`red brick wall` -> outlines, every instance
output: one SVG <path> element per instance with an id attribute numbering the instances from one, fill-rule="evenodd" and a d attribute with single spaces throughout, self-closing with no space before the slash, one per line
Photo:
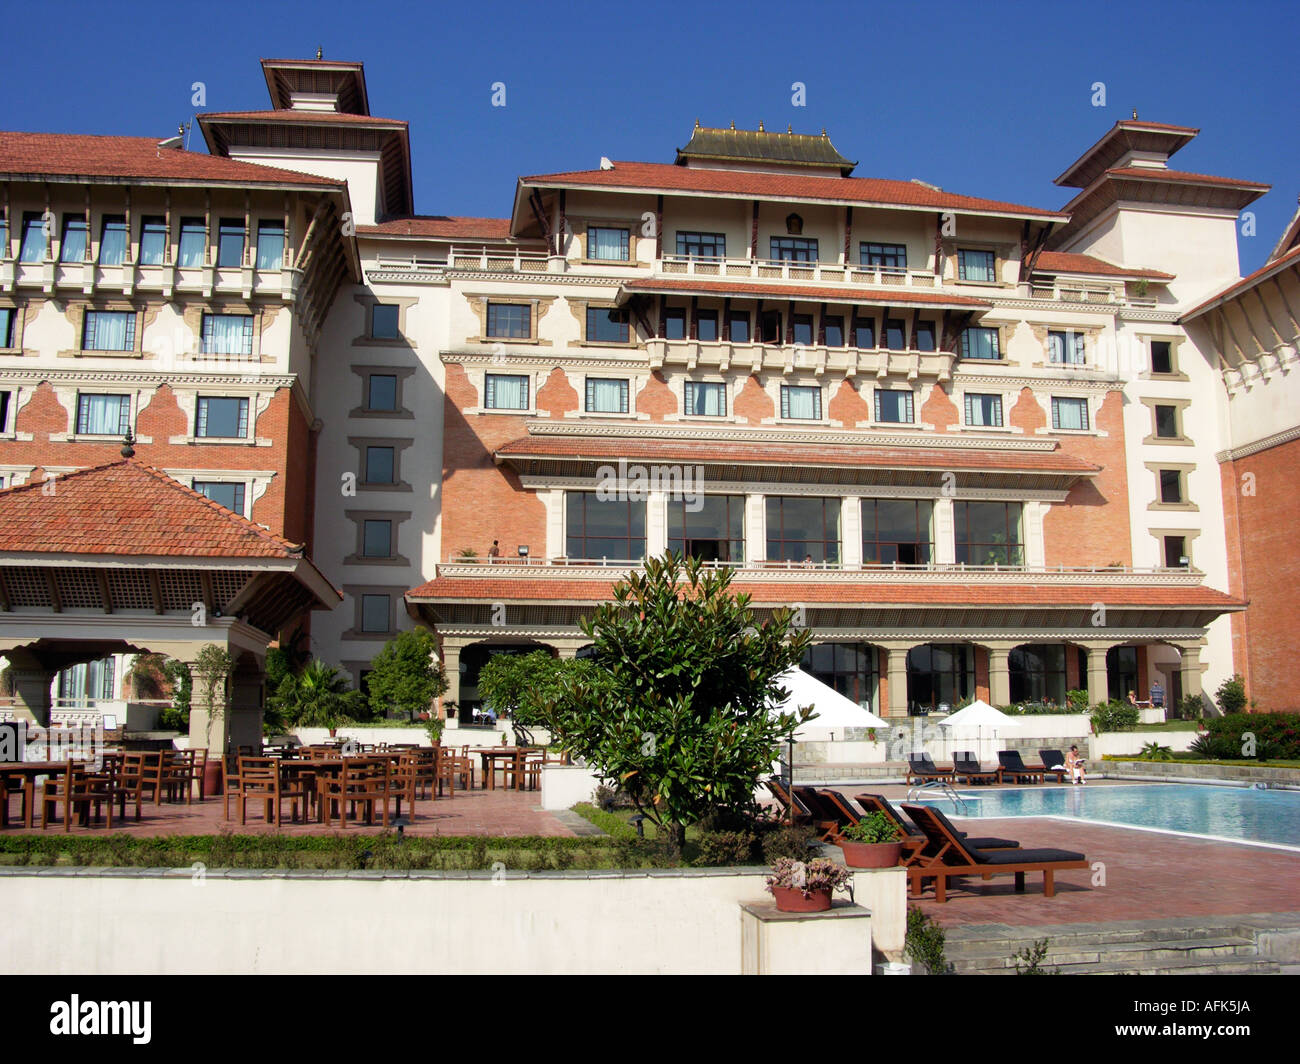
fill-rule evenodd
<path id="1" fill-rule="evenodd" d="M 563 370 L 555 367 L 544 384 L 539 387 L 537 395 L 537 408 L 541 416 L 562 419 L 565 413 L 580 410 L 580 398 L 576 389 L 572 386 Z M 468 380 L 461 369 L 460 376 L 468 388 Z M 519 436 L 526 435 L 521 430 Z M 522 419 L 516 419 L 522 425 Z"/>
<path id="2" fill-rule="evenodd" d="M 871 417 L 871 407 L 854 386 L 853 382 L 846 379 L 842 381 L 828 403 L 827 413 L 832 424 L 845 429 L 854 430 L 859 422 L 869 421 Z"/>
<path id="3" fill-rule="evenodd" d="M 756 378 L 751 376 L 746 381 L 735 401 L 735 416 L 743 423 L 758 425 L 766 418 L 772 418 L 776 416 L 775 404 L 763 389 Z"/>
<path id="4" fill-rule="evenodd" d="M 933 425 L 936 431 L 947 431 L 951 428 L 959 429 L 961 425 L 960 413 L 946 390 L 939 384 L 931 389 L 931 394 L 920 409 L 918 422 L 928 425 Z"/>
<path id="5" fill-rule="evenodd" d="M 975 691 L 976 697 L 986 702 L 990 702 L 989 655 L 988 648 L 976 645 L 974 649 L 975 681 Z"/>
<path id="6" fill-rule="evenodd" d="M 1300 587 L 1300 552 L 1297 548 L 1296 531 L 1300 526 L 1300 495 L 1295 486 L 1295 474 L 1300 465 L 1300 439 L 1222 465 L 1221 480 L 1229 525 L 1229 591 L 1250 601 L 1244 621 L 1233 615 L 1235 667 L 1247 678 L 1249 694 L 1261 711 L 1298 710 L 1300 702 L 1295 683 L 1295 647 L 1300 635 L 1296 606 L 1296 589 Z M 1254 474 L 1253 495 L 1242 493 L 1244 474 Z"/>
<path id="7" fill-rule="evenodd" d="M 635 408 L 638 413 L 648 414 L 652 421 L 663 421 L 665 416 L 678 413 L 678 402 L 661 373 L 655 371 L 635 399 Z"/>
<path id="8" fill-rule="evenodd" d="M 494 450 L 526 435 L 526 417 L 502 414 L 465 416 L 464 411 L 480 405 L 480 396 L 460 364 L 446 365 L 443 472 L 441 505 L 443 562 L 453 558 L 462 548 L 472 548 L 484 559 L 494 539 L 501 541 L 502 557 L 512 556 L 517 544 L 528 544 L 534 557 L 543 557 L 546 540 L 545 506 L 533 492 L 524 490 L 515 474 L 493 463 Z M 554 412 L 576 408 L 577 393 L 569 384 L 562 370 L 555 369 L 537 395 L 538 405 Z"/>
<path id="9" fill-rule="evenodd" d="M 287 387 L 278 390 L 265 411 L 256 420 L 254 435 L 274 441 L 270 447 L 205 443 L 170 444 L 169 437 L 186 435 L 192 430 L 169 385 L 162 385 L 136 415 L 135 435 L 152 439 L 149 443 L 136 442 L 136 458 L 158 468 L 205 468 L 227 470 L 274 470 L 275 475 L 263 496 L 253 504 L 252 520 L 295 542 L 303 542 L 310 527 L 308 490 L 314 476 L 306 439 L 307 423 Z M 36 466 L 29 482 L 44 480 L 46 467 L 93 467 L 121 460 L 121 441 L 89 442 L 50 441 L 50 434 L 66 433 L 75 427 L 67 409 L 57 400 L 52 385 L 41 383 L 30 401 L 17 413 L 15 429 L 18 434 L 32 433 L 32 440 L 0 440 L 0 463 Z"/>

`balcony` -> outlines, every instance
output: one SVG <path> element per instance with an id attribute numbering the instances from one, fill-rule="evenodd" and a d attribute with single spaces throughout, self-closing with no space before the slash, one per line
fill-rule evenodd
<path id="1" fill-rule="evenodd" d="M 896 287 L 934 289 L 941 287 L 940 280 L 930 271 L 826 262 L 804 262 L 765 259 L 703 258 L 691 256 L 666 255 L 654 263 L 653 270 L 656 275 L 735 280 L 781 280 L 817 283 L 858 284 L 869 287 Z"/>
<path id="2" fill-rule="evenodd" d="M 268 296 L 290 302 L 295 301 L 302 278 L 302 271 L 296 268 L 276 269 L 259 269 L 253 266 L 218 268 L 214 266 L 184 267 L 173 264 L 148 265 L 132 262 L 109 266 L 93 262 L 61 262 L 57 261 L 25 262 L 8 259 L 0 261 L 0 291 L 37 288 L 48 295 L 76 291 L 85 296 L 132 296 L 138 293 L 159 294 L 168 300 L 175 294 L 193 294 L 208 298 L 214 295 L 230 295 L 249 300 L 253 295 Z"/>

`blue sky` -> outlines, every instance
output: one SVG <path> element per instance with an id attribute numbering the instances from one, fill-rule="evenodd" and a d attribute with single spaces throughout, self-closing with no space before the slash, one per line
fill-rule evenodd
<path id="1" fill-rule="evenodd" d="M 493 216 L 508 214 L 516 175 L 594 167 L 601 157 L 669 162 L 697 119 L 707 125 L 828 130 L 838 150 L 859 163 L 856 175 L 924 179 L 951 191 L 1055 208 L 1070 197 L 1051 180 L 1116 121 L 1136 108 L 1143 119 L 1200 127 L 1202 134 L 1173 159 L 1179 169 L 1266 181 L 1275 189 L 1255 205 L 1258 236 L 1240 238 L 1243 273 L 1260 265 L 1295 209 L 1300 189 L 1300 73 L 1293 50 L 1300 33 L 1300 5 L 1293 1 L 1177 2 L 850 4 L 761 0 L 725 3 L 422 3 L 288 5 L 240 0 L 226 3 L 45 3 L 7 11 L 8 74 L 0 85 L 0 125 L 27 130 L 167 136 L 192 115 L 191 84 L 204 82 L 209 111 L 268 107 L 259 57 L 311 57 L 319 44 L 327 58 L 364 61 L 373 113 L 410 121 L 417 212 Z M 806 85 L 806 107 L 792 106 L 792 83 Z M 506 86 L 506 107 L 490 105 L 495 81 Z M 1106 107 L 1093 107 L 1095 82 L 1105 83 Z M 203 147 L 196 127 L 190 147 Z"/>

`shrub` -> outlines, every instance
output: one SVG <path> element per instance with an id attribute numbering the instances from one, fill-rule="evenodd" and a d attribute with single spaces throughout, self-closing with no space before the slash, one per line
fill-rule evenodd
<path id="1" fill-rule="evenodd" d="M 1216 693 L 1216 700 L 1221 710 L 1225 716 L 1240 712 L 1247 706 L 1247 700 L 1243 678 L 1239 675 L 1235 675 L 1221 683 Z"/>
<path id="2" fill-rule="evenodd" d="M 900 839 L 901 833 L 895 823 L 882 812 L 877 811 L 862 817 L 858 822 L 843 829 L 840 833 L 841 838 L 851 842 L 870 844 L 893 843 Z"/>
<path id="3" fill-rule="evenodd" d="M 1060 975 L 1059 967 L 1049 972 L 1043 968 L 1041 963 L 1045 957 L 1048 951 L 1050 939 L 1036 940 L 1031 946 L 1027 946 L 1014 955 L 1016 975 Z"/>
<path id="4" fill-rule="evenodd" d="M 1139 755 L 1140 759 L 1146 761 L 1170 761 L 1174 760 L 1171 748 L 1154 741 L 1144 745 Z"/>
<path id="5" fill-rule="evenodd" d="M 1112 731 L 1130 731 L 1135 729 L 1139 721 L 1139 711 L 1136 707 L 1114 700 L 1103 703 L 1098 703 L 1091 717 L 1091 722 L 1097 734 Z"/>
<path id="6" fill-rule="evenodd" d="M 1190 720 L 1201 719 L 1204 715 L 1204 706 L 1200 697 L 1196 695 L 1186 695 L 1176 704 L 1172 704 L 1169 708 L 1169 715 L 1175 719 Z"/>
<path id="7" fill-rule="evenodd" d="M 700 833 L 696 840 L 696 864 L 711 866 L 722 866 L 745 865 L 753 863 L 755 846 L 758 838 L 750 831 L 705 831 Z"/>
<path id="8" fill-rule="evenodd" d="M 158 730 L 188 732 L 189 726 L 188 713 L 176 707 L 165 707 L 160 710 L 157 723 Z"/>
<path id="9" fill-rule="evenodd" d="M 1218 757 L 1235 759 L 1262 758 L 1300 760 L 1300 713 L 1264 713 L 1258 714 L 1236 713 L 1207 721 L 1207 736 L 1223 745 L 1214 748 L 1225 750 Z"/>
<path id="10" fill-rule="evenodd" d="M 761 846 L 763 859 L 770 864 L 774 864 L 779 858 L 806 859 L 810 849 L 814 844 L 817 834 L 813 828 L 805 825 L 791 825 L 785 824 L 770 830 L 762 837 Z"/>
<path id="11" fill-rule="evenodd" d="M 1079 714 L 1088 714 L 1089 700 L 1088 690 L 1078 689 L 1067 691 L 1066 696 L 1067 705 L 1069 712 Z"/>
<path id="12" fill-rule="evenodd" d="M 944 955 L 945 932 L 932 919 L 919 909 L 914 907 L 908 909 L 905 942 L 905 952 L 915 964 L 922 966 L 925 970 L 924 974 L 936 975 L 950 973 L 951 968 Z"/>

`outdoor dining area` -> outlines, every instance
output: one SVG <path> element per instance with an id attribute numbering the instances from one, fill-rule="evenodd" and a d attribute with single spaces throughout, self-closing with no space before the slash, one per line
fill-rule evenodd
<path id="1" fill-rule="evenodd" d="M 542 766 L 553 759 L 543 748 L 516 746 L 482 748 L 373 743 L 339 740 L 321 744 L 248 747 L 213 761 L 206 749 L 108 750 L 94 758 L 0 762 L 0 828 L 114 828 L 140 822 L 142 812 L 221 799 L 223 820 L 278 827 L 282 824 L 318 824 L 330 830 L 356 824 L 403 827 L 415 820 L 417 801 L 432 801 L 478 790 L 536 791 L 540 789 Z"/>

